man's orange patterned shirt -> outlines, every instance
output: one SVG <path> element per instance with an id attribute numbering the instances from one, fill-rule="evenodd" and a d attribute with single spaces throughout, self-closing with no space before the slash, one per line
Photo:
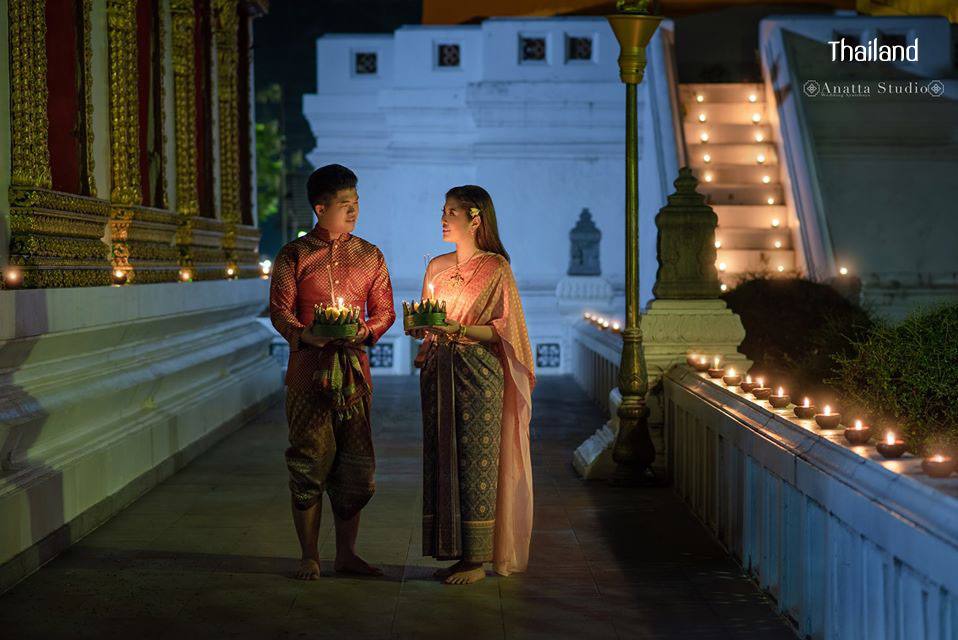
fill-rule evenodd
<path id="1" fill-rule="evenodd" d="M 376 343 L 395 321 L 393 291 L 383 254 L 376 246 L 352 234 L 344 234 L 333 242 L 327 230 L 317 224 L 309 233 L 286 244 L 277 255 L 273 268 L 270 292 L 270 316 L 272 324 L 290 344 L 290 354 L 285 382 L 288 386 L 302 389 L 312 384 L 312 376 L 318 365 L 318 348 L 300 342 L 300 333 L 313 322 L 313 305 L 321 303 L 329 304 L 335 298 L 342 297 L 346 305 L 360 306 L 369 335 L 364 344 L 370 346 Z M 361 362 L 368 381 L 370 380 L 368 358 L 364 352 Z"/>

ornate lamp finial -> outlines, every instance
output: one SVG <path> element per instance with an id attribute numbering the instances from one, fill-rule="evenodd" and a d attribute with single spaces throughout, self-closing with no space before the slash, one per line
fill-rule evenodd
<path id="1" fill-rule="evenodd" d="M 617 0 L 616 7 L 619 12 L 630 13 L 649 14 L 649 8 L 650 0 Z"/>

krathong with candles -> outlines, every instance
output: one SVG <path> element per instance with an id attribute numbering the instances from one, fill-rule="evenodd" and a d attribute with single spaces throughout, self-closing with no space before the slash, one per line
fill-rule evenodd
<path id="1" fill-rule="evenodd" d="M 805 397 L 801 405 L 795 405 L 794 410 L 795 416 L 801 419 L 812 419 L 817 412 L 817 407 L 811 403 L 809 398 Z"/>
<path id="2" fill-rule="evenodd" d="M 729 367 L 726 371 L 722 379 L 725 384 L 729 386 L 735 386 L 739 385 L 742 381 L 742 376 L 736 372 L 733 367 Z"/>
<path id="3" fill-rule="evenodd" d="M 863 423 L 861 420 L 856 419 L 852 427 L 846 429 L 844 433 L 845 438 L 851 445 L 862 445 L 868 442 L 869 438 L 870 438 L 871 428 Z"/>
<path id="4" fill-rule="evenodd" d="M 708 374 L 710 378 L 715 378 L 715 379 L 723 377 L 725 370 L 721 366 L 721 359 L 719 356 L 715 356 L 713 362 L 714 366 L 708 369 Z"/>
<path id="5" fill-rule="evenodd" d="M 780 409 L 786 408 L 790 403 L 790 396 L 784 392 L 784 388 L 779 386 L 776 394 L 770 394 L 768 398 L 769 403 L 773 408 Z"/>
<path id="6" fill-rule="evenodd" d="M 926 458 L 922 462 L 922 468 L 928 476 L 936 478 L 943 478 L 949 476 L 955 469 L 956 463 L 953 457 L 938 453 Z"/>
<path id="7" fill-rule="evenodd" d="M 329 338 L 343 338 L 354 337 L 358 334 L 360 310 L 359 306 L 348 306 L 344 304 L 343 298 L 339 296 L 337 305 L 314 304 L 314 321 L 310 330 L 314 336 Z"/>
<path id="8" fill-rule="evenodd" d="M 752 395 L 757 399 L 761 400 L 765 400 L 770 396 L 771 392 L 771 388 L 764 386 L 764 377 L 758 377 L 756 382 L 757 386 L 753 387 L 751 390 Z"/>
<path id="9" fill-rule="evenodd" d="M 876 443 L 876 449 L 881 456 L 887 459 L 896 459 L 901 457 L 906 451 L 906 444 L 903 439 L 898 439 L 893 431 L 888 431 L 885 435 L 884 439 Z"/>
<path id="10" fill-rule="evenodd" d="M 747 375 L 744 381 L 740 385 L 741 390 L 744 392 L 749 392 L 757 386 L 759 386 L 757 382 L 753 381 L 751 375 Z"/>
<path id="11" fill-rule="evenodd" d="M 823 429 L 837 429 L 840 425 L 841 417 L 841 413 L 833 413 L 829 405 L 825 405 L 822 413 L 815 414 L 814 418 L 819 427 Z"/>
<path id="12" fill-rule="evenodd" d="M 446 302 L 436 299 L 434 284 L 428 284 L 429 294 L 427 298 L 410 302 L 403 301 L 404 323 L 404 329 L 408 331 L 417 328 L 441 326 L 446 325 Z"/>

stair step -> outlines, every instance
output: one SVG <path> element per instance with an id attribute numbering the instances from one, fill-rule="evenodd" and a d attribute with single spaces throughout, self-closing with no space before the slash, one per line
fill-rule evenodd
<path id="1" fill-rule="evenodd" d="M 727 205 L 731 204 L 754 205 L 767 204 L 767 200 L 771 197 L 776 204 L 782 202 L 782 189 L 780 184 L 731 184 L 727 183 L 719 184 L 700 182 L 698 186 L 699 192 L 706 195 L 708 205 Z"/>
<path id="2" fill-rule="evenodd" d="M 786 224 L 786 207 L 782 205 L 759 205 L 755 206 L 741 205 L 713 205 L 713 209 L 718 217 L 719 228 L 741 228 L 772 229 L 772 220 L 779 219 L 783 228 Z"/>
<path id="3" fill-rule="evenodd" d="M 703 104 L 689 103 L 683 103 L 684 122 L 701 123 L 701 116 L 706 116 L 705 126 L 712 124 L 733 124 L 752 125 L 756 124 L 753 116 L 757 115 L 760 123 L 766 121 L 767 116 L 764 104 L 751 104 L 745 103 L 737 104 L 714 104 L 707 106 Z"/>
<path id="4" fill-rule="evenodd" d="M 708 144 L 745 144 L 757 142 L 755 134 L 760 134 L 763 141 L 772 141 L 771 128 L 768 124 L 755 125 L 749 124 L 700 124 L 696 122 L 685 122 L 683 126 L 685 139 L 688 144 L 702 144 L 701 134 L 705 132 L 708 136 Z"/>
<path id="5" fill-rule="evenodd" d="M 779 171 L 777 165 L 720 165 L 713 163 L 707 165 L 703 163 L 692 163 L 693 173 L 703 185 L 709 183 L 718 186 L 729 184 L 739 184 L 775 187 L 779 181 Z M 765 177 L 769 178 L 768 182 L 763 181 Z"/>
<path id="6" fill-rule="evenodd" d="M 777 154 L 774 144 L 765 143 L 733 144 L 711 144 L 691 143 L 687 145 L 689 162 L 692 166 L 705 165 L 704 156 L 708 154 L 711 164 L 730 164 L 757 165 L 756 158 L 761 154 L 765 156 L 767 165 L 777 164 Z"/>
<path id="7" fill-rule="evenodd" d="M 732 227 L 720 226 L 716 229 L 715 236 L 716 240 L 721 242 L 720 251 L 739 250 L 788 250 L 792 249 L 791 237 L 789 231 L 784 228 L 774 229 L 770 227 Z M 782 244 L 778 247 L 774 246 L 776 241 Z"/>
<path id="8" fill-rule="evenodd" d="M 792 273 L 795 269 L 795 257 L 793 251 L 784 249 L 778 250 L 773 249 L 751 250 L 731 250 L 719 249 L 717 253 L 716 266 L 726 263 L 726 271 L 719 271 L 719 276 L 740 273 L 767 272 L 772 274 L 779 273 L 778 267 L 783 266 L 783 273 Z"/>
<path id="9" fill-rule="evenodd" d="M 756 104 L 764 102 L 764 86 L 760 83 L 685 83 L 679 85 L 679 98 L 683 103 L 696 104 L 749 102 L 748 97 L 753 94 L 756 98 Z M 702 103 L 696 102 L 695 94 L 700 94 L 704 97 Z"/>

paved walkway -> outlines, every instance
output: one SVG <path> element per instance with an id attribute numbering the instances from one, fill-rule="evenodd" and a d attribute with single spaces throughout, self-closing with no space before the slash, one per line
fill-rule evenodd
<path id="1" fill-rule="evenodd" d="M 530 571 L 507 578 L 492 577 L 469 587 L 446 587 L 429 578 L 436 564 L 420 555 L 420 433 L 417 379 L 377 379 L 374 404 L 379 490 L 364 514 L 358 549 L 369 560 L 386 568 L 385 579 L 340 578 L 329 572 L 334 551 L 330 517 L 322 529 L 323 578 L 308 584 L 287 578 L 299 553 L 290 519 L 283 461 L 286 428 L 279 404 L 212 449 L 0 599 L 0 629 L 6 638 L 118 637 L 157 638 L 432 638 L 703 638 L 794 639 L 793 634 L 764 599 L 668 489 L 618 489 L 578 480 L 570 466 L 571 452 L 601 421 L 597 412 L 570 379 L 543 379 L 535 395 L 533 456 L 535 472 L 536 515 Z"/>

